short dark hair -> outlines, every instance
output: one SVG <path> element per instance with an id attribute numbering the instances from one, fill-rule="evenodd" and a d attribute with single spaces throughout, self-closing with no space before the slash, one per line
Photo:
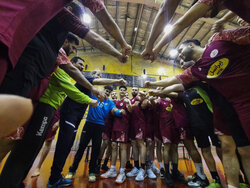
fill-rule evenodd
<path id="1" fill-rule="evenodd" d="M 66 38 L 70 43 L 75 42 L 76 45 L 79 45 L 79 41 L 77 37 L 73 34 L 72 33 L 68 33 L 67 38 Z"/>
<path id="2" fill-rule="evenodd" d="M 113 87 L 109 85 L 104 86 L 104 90 L 105 89 L 112 91 L 113 91 Z"/>
<path id="3" fill-rule="evenodd" d="M 119 91 L 122 87 L 123 88 L 127 91 L 127 87 L 125 86 L 119 86 Z"/>
<path id="4" fill-rule="evenodd" d="M 83 11 L 81 7 L 82 6 L 80 6 L 76 3 L 74 2 L 69 3 L 66 7 L 71 7 L 72 9 L 72 13 L 79 18 L 81 17 L 82 14 L 83 16 Z"/>
<path id="5" fill-rule="evenodd" d="M 80 60 L 82 61 L 85 62 L 83 58 L 82 60 L 82 58 L 78 56 L 74 56 L 73 59 L 72 57 L 70 61 L 73 63 L 77 63 L 79 59 Z"/>
<path id="6" fill-rule="evenodd" d="M 192 42 L 193 43 L 198 46 L 201 46 L 201 44 L 199 40 L 195 39 L 191 39 L 187 40 L 181 43 L 182 44 L 187 44 Z"/>

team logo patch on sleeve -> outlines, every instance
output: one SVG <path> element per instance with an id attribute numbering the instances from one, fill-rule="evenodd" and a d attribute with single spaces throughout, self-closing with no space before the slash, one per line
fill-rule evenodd
<path id="1" fill-rule="evenodd" d="M 172 109 L 173 105 L 171 103 L 170 106 L 166 107 L 166 111 L 170 111 L 168 112 L 172 111 Z"/>
<path id="2" fill-rule="evenodd" d="M 229 63 L 229 59 L 227 58 L 223 58 L 219 60 L 212 64 L 209 69 L 207 74 L 207 78 L 210 79 L 215 78 L 221 75 L 228 65 Z"/>
<path id="3" fill-rule="evenodd" d="M 195 98 L 197 99 L 193 99 L 191 102 L 191 105 L 198 105 L 202 103 L 203 103 L 203 99 L 201 98 Z"/>

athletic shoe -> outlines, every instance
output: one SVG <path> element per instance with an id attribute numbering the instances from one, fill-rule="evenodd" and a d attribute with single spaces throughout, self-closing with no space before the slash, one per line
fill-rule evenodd
<path id="1" fill-rule="evenodd" d="M 147 176 L 151 179 L 156 179 L 157 178 L 155 174 L 154 173 L 150 167 L 148 170 L 147 168 Z"/>
<path id="2" fill-rule="evenodd" d="M 127 162 L 126 165 L 126 167 L 124 168 L 132 170 L 133 169 L 133 165 L 129 162 Z"/>
<path id="3" fill-rule="evenodd" d="M 65 180 L 62 176 L 55 184 L 50 184 L 50 182 L 48 182 L 47 187 L 48 188 L 60 188 L 62 186 L 68 186 L 72 185 L 72 180 L 66 179 Z"/>
<path id="4" fill-rule="evenodd" d="M 75 172 L 70 172 L 66 175 L 65 179 L 73 179 L 73 178 L 75 174 Z"/>
<path id="5" fill-rule="evenodd" d="M 105 171 L 105 172 L 109 170 L 109 167 L 108 166 L 103 164 L 101 167 L 101 170 Z"/>
<path id="6" fill-rule="evenodd" d="M 188 186 L 195 187 L 204 187 L 209 185 L 209 182 L 207 178 L 204 180 L 201 179 L 197 174 L 196 172 L 193 177 L 192 181 L 188 182 Z"/>
<path id="7" fill-rule="evenodd" d="M 138 175 L 139 171 L 135 166 L 131 171 L 126 174 L 127 177 L 136 177 Z"/>
<path id="8" fill-rule="evenodd" d="M 153 161 L 151 163 L 151 167 L 152 171 L 156 174 L 160 174 L 160 170 L 156 167 Z"/>
<path id="9" fill-rule="evenodd" d="M 96 182 L 96 177 L 94 173 L 90 173 L 89 176 L 89 182 Z"/>
<path id="10" fill-rule="evenodd" d="M 222 188 L 222 185 L 214 180 L 207 186 L 205 187 L 207 188 Z"/>
<path id="11" fill-rule="evenodd" d="M 113 178 L 117 176 L 116 170 L 111 169 L 110 168 L 107 172 L 101 175 L 101 178 L 107 179 L 108 178 Z"/>
<path id="12" fill-rule="evenodd" d="M 164 179 L 165 177 L 165 172 L 164 168 L 161 168 L 160 171 L 160 175 L 161 179 Z"/>
<path id="13" fill-rule="evenodd" d="M 164 176 L 165 183 L 168 185 L 166 186 L 173 187 L 174 186 L 174 182 L 172 178 L 170 173 L 165 173 L 165 178 Z"/>
<path id="14" fill-rule="evenodd" d="M 121 174 L 120 172 L 115 181 L 115 182 L 119 184 L 122 184 L 126 179 L 126 177 L 125 172 L 122 172 Z"/>
<path id="15" fill-rule="evenodd" d="M 144 181 L 144 180 L 147 176 L 147 175 L 144 169 L 140 168 L 139 172 L 136 177 L 135 180 L 138 181 Z"/>
<path id="16" fill-rule="evenodd" d="M 185 178 L 183 174 L 178 170 L 177 172 L 173 173 L 172 172 L 172 177 L 175 182 L 179 182 L 185 184 L 189 183 L 188 182 Z"/>
<path id="17" fill-rule="evenodd" d="M 240 188 L 250 188 L 250 185 L 249 185 L 245 183 L 240 183 Z"/>

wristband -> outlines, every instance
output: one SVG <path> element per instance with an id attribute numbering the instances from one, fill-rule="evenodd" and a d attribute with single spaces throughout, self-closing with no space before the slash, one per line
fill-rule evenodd
<path id="1" fill-rule="evenodd" d="M 122 117 L 122 114 L 120 109 L 118 109 L 115 113 L 116 116 L 121 117 Z"/>

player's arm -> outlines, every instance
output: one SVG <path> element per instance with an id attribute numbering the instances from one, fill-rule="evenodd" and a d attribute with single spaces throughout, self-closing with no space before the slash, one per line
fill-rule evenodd
<path id="1" fill-rule="evenodd" d="M 181 91 L 184 91 L 184 87 L 183 84 L 176 84 L 169 86 L 161 90 L 150 90 L 149 93 L 151 96 L 167 96 L 165 95 L 170 96 L 168 95 L 177 96 L 174 93 Z"/>
<path id="2" fill-rule="evenodd" d="M 150 87 L 154 86 L 161 87 L 166 87 L 176 84 L 181 84 L 181 80 L 174 76 L 174 77 L 167 78 L 162 80 L 153 82 L 147 81 L 145 83 L 145 87 Z"/>
<path id="3" fill-rule="evenodd" d="M 121 53 L 116 49 L 102 37 L 94 32 L 90 30 L 84 25 L 81 22 L 79 18 L 74 15 L 68 10 L 64 8 L 59 14 L 58 19 L 59 22 L 66 30 L 71 32 L 81 38 L 85 40 L 93 46 L 106 53 L 115 57 L 121 62 L 126 62 L 128 57 L 124 55 Z"/>
<path id="4" fill-rule="evenodd" d="M 115 107 L 111 110 L 111 112 L 112 114 L 118 117 L 121 117 L 126 114 L 126 111 L 123 109 L 119 109 Z"/>
<path id="5" fill-rule="evenodd" d="M 104 78 L 101 78 L 93 80 L 93 84 L 96 85 L 107 85 L 116 84 L 121 85 L 125 85 L 128 83 L 123 79 L 110 79 Z"/>
<path id="6" fill-rule="evenodd" d="M 222 18 L 218 19 L 213 25 L 211 30 L 215 33 L 218 32 L 222 31 L 224 28 L 224 24 L 232 19 L 236 16 L 236 14 L 230 11 L 229 12 L 225 14 Z"/>
<path id="7" fill-rule="evenodd" d="M 77 102 L 83 104 L 89 104 L 94 107 L 96 107 L 98 103 L 97 100 L 95 100 L 91 98 L 87 95 L 83 93 L 78 89 L 67 79 L 65 79 L 63 74 L 60 74 L 60 71 L 58 70 L 52 74 L 51 80 L 55 80 L 62 91 L 64 91 L 68 97 Z M 62 69 L 61 71 L 63 71 Z"/>
<path id="8" fill-rule="evenodd" d="M 116 49 L 109 43 L 106 40 L 96 33 L 90 30 L 86 35 L 84 39 L 93 46 L 104 52 L 117 58 L 120 62 L 125 63 L 127 61 L 128 57 L 129 56 L 124 55 L 121 53 Z"/>
<path id="9" fill-rule="evenodd" d="M 94 95 L 95 96 L 101 101 L 103 101 L 105 97 L 105 96 L 104 92 L 102 92 L 94 87 L 85 77 L 80 71 L 80 70 L 76 68 L 76 67 L 71 64 L 63 64 L 59 66 L 78 83 L 84 87 L 90 90 Z"/>
<path id="10" fill-rule="evenodd" d="M 153 56 L 150 57 L 151 61 L 154 61 L 161 50 L 165 45 L 171 41 L 178 35 L 186 28 L 192 24 L 197 20 L 205 15 L 211 8 L 212 7 L 204 3 L 197 2 L 197 3 L 190 8 L 186 13 L 173 24 L 173 26 L 172 30 L 168 33 L 166 33 L 163 37 L 156 45 L 153 50 Z"/>
<path id="11" fill-rule="evenodd" d="M 129 55 L 132 49 L 130 45 L 128 45 L 123 36 L 120 29 L 117 24 L 116 24 L 114 20 L 105 7 L 105 8 L 100 11 L 95 13 L 95 15 L 97 18 L 101 23 L 107 32 L 121 45 L 122 49 L 123 56 L 124 55 Z"/>
<path id="12" fill-rule="evenodd" d="M 152 26 L 148 41 L 146 45 L 145 49 L 142 53 L 142 57 L 146 59 L 150 59 L 149 58 L 152 54 L 153 47 L 155 42 L 159 36 L 163 31 L 163 30 L 166 25 L 171 19 L 180 1 L 181 0 L 164 0 L 161 5 L 156 16 Z"/>

